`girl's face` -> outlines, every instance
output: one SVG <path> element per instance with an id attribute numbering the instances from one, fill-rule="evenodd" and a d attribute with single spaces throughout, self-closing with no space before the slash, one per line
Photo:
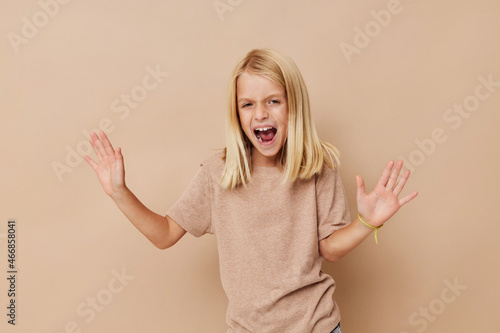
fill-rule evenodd
<path id="1" fill-rule="evenodd" d="M 239 76 L 237 83 L 237 108 L 240 121 L 240 126 L 252 144 L 252 163 L 257 166 L 276 166 L 278 159 L 278 153 L 283 146 L 287 137 L 288 115 L 288 107 L 286 93 L 284 87 L 260 75 L 253 75 L 245 72 Z"/>

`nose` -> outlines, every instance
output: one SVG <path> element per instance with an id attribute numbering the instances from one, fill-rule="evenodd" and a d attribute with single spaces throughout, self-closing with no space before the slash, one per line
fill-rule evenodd
<path id="1" fill-rule="evenodd" d="M 255 119 L 258 120 L 264 120 L 268 118 L 268 116 L 269 116 L 265 107 L 259 104 L 259 105 L 256 106 L 255 111 Z"/>

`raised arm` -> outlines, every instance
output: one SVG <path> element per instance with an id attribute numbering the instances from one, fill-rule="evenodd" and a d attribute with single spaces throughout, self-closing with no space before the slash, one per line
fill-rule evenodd
<path id="1" fill-rule="evenodd" d="M 128 188 L 125 183 L 125 178 L 124 163 L 121 148 L 114 149 L 111 144 L 105 133 L 101 131 L 100 138 L 92 131 L 90 142 L 98 158 L 98 163 L 93 160 L 88 156 L 84 156 L 87 163 L 94 169 L 101 184 L 106 194 L 111 197 L 117 206 L 138 230 L 143 234 L 157 247 L 161 249 L 165 249 L 175 244 L 186 232 L 186 231 L 168 216 L 162 216 L 153 212 L 143 205 L 139 200 Z"/>
<path id="2" fill-rule="evenodd" d="M 367 194 L 365 190 L 364 182 L 361 176 L 356 176 L 357 186 L 357 201 L 358 211 L 361 219 L 372 227 L 367 226 L 357 217 L 347 226 L 334 232 L 328 237 L 320 241 L 320 251 L 323 257 L 329 261 L 336 261 L 348 253 L 357 246 L 373 232 L 376 228 L 381 226 L 391 217 L 404 205 L 416 197 L 418 193 L 414 191 L 400 200 L 398 197 L 410 175 L 410 171 L 406 170 L 398 181 L 403 162 L 398 160 L 394 168 L 394 161 L 390 161 L 383 172 L 374 190 Z"/>

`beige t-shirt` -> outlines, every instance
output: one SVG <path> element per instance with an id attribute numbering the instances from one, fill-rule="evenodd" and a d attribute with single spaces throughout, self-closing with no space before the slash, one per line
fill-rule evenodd
<path id="1" fill-rule="evenodd" d="M 207 233 L 215 234 L 218 248 L 221 282 L 228 298 L 227 323 L 229 327 L 228 333 L 306 332 L 319 333 L 329 333 L 340 321 L 339 309 L 332 297 L 336 285 L 331 276 L 321 271 L 322 257 L 319 252 L 319 241 L 350 222 L 348 206 L 342 182 L 338 172 L 325 165 L 321 174 L 306 181 L 299 180 L 281 185 L 281 174 L 277 167 L 254 167 L 252 177 L 246 188 L 242 186 L 234 190 L 224 189 L 218 184 L 224 165 L 221 153 L 217 153 L 202 163 L 193 181 L 176 203 L 166 213 L 188 232 L 197 237 Z"/>

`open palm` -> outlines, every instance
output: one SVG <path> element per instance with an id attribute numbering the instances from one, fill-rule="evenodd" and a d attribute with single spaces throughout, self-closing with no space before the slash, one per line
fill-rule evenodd
<path id="1" fill-rule="evenodd" d="M 94 161 L 89 157 L 85 155 L 85 159 L 90 166 L 94 169 L 103 188 L 106 194 L 112 197 L 121 191 L 125 188 L 124 167 L 123 157 L 121 153 L 121 149 L 119 148 L 115 151 L 104 132 L 100 132 L 100 138 L 92 131 L 90 142 L 97 156 L 99 162 L 98 163 Z"/>
<path id="2" fill-rule="evenodd" d="M 357 203 L 359 213 L 367 223 L 375 227 L 381 226 L 391 217 L 404 205 L 416 197 L 418 193 L 415 191 L 401 199 L 398 198 L 411 172 L 407 169 L 398 181 L 398 178 L 404 161 L 398 161 L 393 170 L 394 161 L 389 161 L 373 191 L 367 194 L 365 192 L 364 182 L 361 176 L 356 176 L 357 184 Z"/>

